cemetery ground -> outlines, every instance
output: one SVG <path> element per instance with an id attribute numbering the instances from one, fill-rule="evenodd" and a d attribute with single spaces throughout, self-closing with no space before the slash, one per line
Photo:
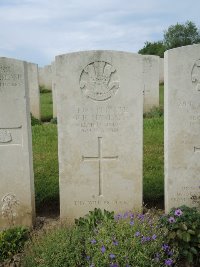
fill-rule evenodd
<path id="1" fill-rule="evenodd" d="M 24 251 L 19 258 L 12 257 L 5 266 L 43 267 L 80 266 L 100 267 L 105 266 L 130 266 L 134 267 L 167 266 L 199 266 L 199 245 L 198 238 L 200 239 L 199 227 L 200 215 L 194 210 L 181 209 L 174 210 L 167 216 L 163 217 L 164 199 L 164 139 L 163 96 L 164 86 L 160 85 L 160 107 L 144 115 L 144 130 L 143 187 L 143 195 L 145 214 L 133 214 L 129 212 L 114 217 L 113 213 L 96 210 L 90 213 L 87 219 L 82 218 L 76 222 L 76 227 L 70 227 L 58 222 L 59 210 L 59 197 L 57 135 L 57 126 L 52 120 L 52 99 L 51 92 L 42 89 L 41 96 L 41 104 L 42 124 L 35 120 L 33 122 L 32 130 L 36 202 L 37 220 L 36 229 L 30 233 L 29 240 L 25 246 Z M 7 249 L 12 253 L 16 244 L 20 249 L 27 238 L 27 231 L 18 229 L 13 244 L 7 245 Z M 178 252 L 186 259 L 192 263 L 190 264 L 178 260 Z M 172 228 L 172 219 L 176 220 Z M 15 234 L 11 233 L 8 239 Z"/>

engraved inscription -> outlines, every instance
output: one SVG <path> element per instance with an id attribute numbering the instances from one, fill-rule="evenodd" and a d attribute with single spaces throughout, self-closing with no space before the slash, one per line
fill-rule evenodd
<path id="1" fill-rule="evenodd" d="M 200 59 L 198 59 L 193 66 L 191 74 L 192 83 L 194 84 L 197 91 L 200 91 Z"/>
<path id="2" fill-rule="evenodd" d="M 85 161 L 97 161 L 99 166 L 99 196 L 102 196 L 103 194 L 103 180 L 102 165 L 102 161 L 117 160 L 118 158 L 118 156 L 114 156 L 104 157 L 102 155 L 102 137 L 98 137 L 98 156 L 94 157 L 88 157 L 82 156 L 82 160 Z"/>
<path id="3" fill-rule="evenodd" d="M 123 122 L 124 124 L 128 118 L 129 120 L 129 116 L 127 107 L 123 106 L 117 106 L 108 105 L 104 106 L 90 107 L 85 106 L 76 108 L 74 112 L 74 122 L 76 126 L 80 128 L 81 133 L 97 133 L 101 135 L 102 133 L 106 132 L 110 132 L 115 133 L 119 131 L 122 125 Z"/>
<path id="4" fill-rule="evenodd" d="M 119 200 L 114 201 L 102 200 L 86 200 L 88 201 L 75 200 L 74 203 L 75 206 L 88 206 L 86 205 L 97 207 L 95 206 L 104 205 L 118 205 L 116 206 L 123 205 L 127 205 L 128 203 L 127 201 Z"/>
<path id="5" fill-rule="evenodd" d="M 88 98 L 98 101 L 103 101 L 108 99 L 115 95 L 119 88 L 119 78 L 118 78 L 116 69 L 109 63 L 104 61 L 96 61 L 87 65 L 83 70 L 80 77 L 80 87 L 84 95 Z"/>
<path id="6" fill-rule="evenodd" d="M 0 88 L 3 87 L 12 87 L 19 86 L 21 85 L 23 80 L 22 78 L 22 74 L 20 73 L 16 73 L 16 71 L 13 66 L 9 65 L 0 65 Z"/>
<path id="7" fill-rule="evenodd" d="M 11 133 L 7 130 L 3 129 L 0 129 L 0 143 L 8 143 L 12 141 L 12 137 Z"/>

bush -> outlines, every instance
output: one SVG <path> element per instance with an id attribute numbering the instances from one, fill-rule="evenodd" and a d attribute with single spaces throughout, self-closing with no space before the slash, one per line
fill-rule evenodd
<path id="1" fill-rule="evenodd" d="M 113 220 L 112 213 L 108 212 L 100 213 L 97 209 L 85 218 L 91 218 L 94 222 L 100 222 L 96 224 L 81 223 L 83 217 L 77 221 L 77 225 L 70 228 L 63 227 L 46 232 L 41 237 L 35 236 L 28 246 L 24 257 L 22 266 L 27 267 L 42 267 L 46 266 L 51 267 L 57 267 L 74 266 L 81 267 L 88 266 L 103 267 L 112 266 L 129 267 L 127 266 L 154 267 L 171 266 L 176 261 L 177 255 L 177 251 L 173 246 L 169 247 L 164 240 L 165 234 L 164 230 L 159 227 L 158 217 L 148 214 L 134 214 L 130 212 L 117 215 Z"/>
<path id="2" fill-rule="evenodd" d="M 21 227 L 14 227 L 16 228 L 11 228 L 7 230 L 0 232 L 0 261 L 2 261 L 8 258 L 17 253 L 21 252 L 21 250 L 22 250 L 26 240 L 28 239 L 28 229 Z"/>
<path id="3" fill-rule="evenodd" d="M 103 213 L 102 210 L 98 208 L 99 209 L 95 208 L 94 211 L 90 211 L 85 217 L 80 217 L 79 219 L 75 219 L 75 224 L 79 226 L 83 226 L 88 227 L 88 229 L 92 230 L 100 224 L 107 221 L 112 221 L 114 218 L 114 212 L 109 212 L 104 209 Z"/>
<path id="4" fill-rule="evenodd" d="M 177 245 L 179 247 L 180 259 L 184 260 L 193 266 L 200 266 L 200 214 L 196 208 L 191 208 L 184 206 L 182 206 L 176 209 L 174 207 L 167 216 L 162 217 L 161 221 L 166 228 L 168 232 L 167 237 L 169 243 Z"/>

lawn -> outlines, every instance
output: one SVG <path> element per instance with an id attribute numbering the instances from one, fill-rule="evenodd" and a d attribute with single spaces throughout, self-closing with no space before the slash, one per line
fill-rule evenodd
<path id="1" fill-rule="evenodd" d="M 57 140 L 57 128 L 55 124 L 49 123 L 44 123 L 41 125 L 32 126 L 33 142 L 34 168 L 36 197 L 36 203 L 37 211 L 45 210 L 49 211 L 49 207 L 51 207 L 53 211 L 59 210 L 59 184 L 58 163 Z M 159 206 L 163 206 L 164 190 L 164 150 L 163 129 L 164 121 L 163 117 L 156 116 L 151 118 L 144 118 L 144 161 L 143 165 L 144 203 L 150 206 L 159 204 Z M 41 106 L 42 120 L 45 121 L 52 119 L 52 97 L 51 92 L 46 92 L 41 94 Z M 163 84 L 160 88 L 160 106 L 163 107 Z"/>

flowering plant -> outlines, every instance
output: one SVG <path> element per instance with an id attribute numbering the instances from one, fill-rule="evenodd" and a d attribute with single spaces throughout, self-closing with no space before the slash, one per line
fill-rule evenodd
<path id="1" fill-rule="evenodd" d="M 86 242 L 85 247 L 86 258 L 88 262 L 87 266 L 94 267 L 106 266 L 115 267 L 126 267 L 141 266 L 148 267 L 152 266 L 156 267 L 169 266 L 173 266 L 176 261 L 177 255 L 177 251 L 172 244 L 170 247 L 164 240 L 165 232 L 159 225 L 159 217 L 148 214 L 140 214 L 129 212 L 124 213 L 126 214 L 119 214 L 115 216 L 115 220 L 105 221 L 97 226 L 91 233 Z"/>
<path id="2" fill-rule="evenodd" d="M 181 260 L 185 259 L 184 260 L 193 266 L 200 266 L 200 214 L 196 208 L 190 208 L 186 206 L 180 206 L 182 207 L 172 209 L 169 214 L 162 217 L 161 220 L 162 225 L 166 228 L 167 232 L 167 240 L 170 244 L 174 244 L 178 246 Z"/>

